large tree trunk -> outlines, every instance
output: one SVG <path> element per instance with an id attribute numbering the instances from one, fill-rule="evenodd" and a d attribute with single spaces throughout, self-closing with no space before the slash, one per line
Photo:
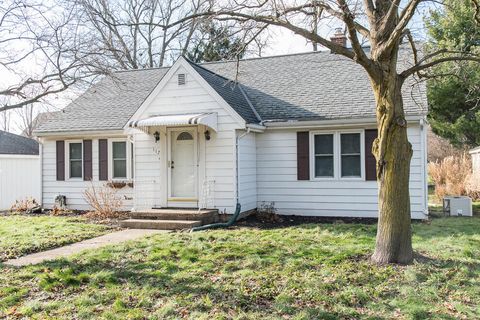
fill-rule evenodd
<path id="1" fill-rule="evenodd" d="M 379 189 L 379 217 L 375 251 L 372 257 L 373 261 L 380 264 L 391 263 L 407 264 L 413 260 L 413 253 L 411 239 L 411 223 L 409 185 L 410 162 L 412 154 L 412 148 L 407 138 L 407 123 L 405 117 L 401 92 L 403 80 L 396 72 L 392 72 L 372 82 L 377 105 L 378 138 L 374 141 L 373 150 L 377 163 L 377 177 Z"/>

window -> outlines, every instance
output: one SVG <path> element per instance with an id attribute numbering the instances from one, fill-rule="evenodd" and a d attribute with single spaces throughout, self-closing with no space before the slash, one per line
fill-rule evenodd
<path id="1" fill-rule="evenodd" d="M 112 174 L 113 179 L 122 178 L 127 178 L 127 146 L 126 141 L 114 141 L 112 144 L 112 152 L 113 172 L 113 176 Z"/>
<path id="2" fill-rule="evenodd" d="M 82 143 L 80 142 L 78 143 L 69 143 L 69 177 L 72 178 L 82 178 L 82 172 L 83 170 L 82 165 L 83 161 L 82 154 Z"/>
<path id="3" fill-rule="evenodd" d="M 334 177 L 334 134 L 318 134 L 314 136 L 314 143 L 315 165 L 314 167 L 315 177 Z"/>
<path id="4" fill-rule="evenodd" d="M 341 139 L 341 177 L 361 177 L 361 154 L 360 133 L 343 133 L 340 135 Z"/>
<path id="5" fill-rule="evenodd" d="M 363 130 L 344 130 L 346 131 L 314 132 L 310 132 L 310 175 L 311 179 L 360 179 L 364 178 L 364 135 Z"/>

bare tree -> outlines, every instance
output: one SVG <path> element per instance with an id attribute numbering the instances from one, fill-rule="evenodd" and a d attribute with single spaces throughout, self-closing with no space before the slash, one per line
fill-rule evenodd
<path id="1" fill-rule="evenodd" d="M 8 111 L 2 111 L 4 112 L 0 112 L 0 130 L 8 132 L 10 131 L 10 112 Z"/>
<path id="2" fill-rule="evenodd" d="M 254 0 L 232 0 L 219 3 L 207 13 L 220 19 L 230 19 L 244 23 L 252 22 L 283 27 L 314 43 L 321 45 L 361 65 L 370 79 L 376 102 L 378 137 L 374 142 L 373 149 L 377 165 L 377 177 L 379 188 L 379 215 L 376 245 L 372 260 L 378 263 L 409 263 L 413 260 L 409 187 L 409 175 L 412 147 L 407 138 L 407 122 L 405 116 L 401 89 L 407 78 L 413 75 L 425 76 L 429 68 L 443 62 L 463 60 L 480 61 L 480 57 L 460 51 L 436 50 L 423 55 L 417 48 L 409 26 L 420 4 L 427 0 L 314 0 L 310 1 Z M 351 48 L 347 48 L 330 40 L 317 32 L 319 23 L 328 21 L 331 25 L 336 24 L 345 25 L 347 35 L 351 43 Z M 403 70 L 399 70 L 399 49 L 404 40 L 409 43 L 413 52 L 413 58 L 410 66 Z M 370 44 L 370 50 L 366 50 L 362 44 L 364 40 Z M 435 0 L 436 4 L 441 4 L 440 0 Z"/>
<path id="3" fill-rule="evenodd" d="M 72 12 L 59 10 L 54 7 L 48 7 L 39 0 L 13 0 L 0 3 L 0 70 L 11 77 L 9 83 L 2 83 L 0 89 L 0 111 L 8 110 L 22 107 L 36 102 L 40 102 L 48 96 L 57 94 L 67 89 L 71 86 L 85 81 L 90 82 L 97 74 L 104 74 L 106 70 L 99 68 L 99 64 L 91 63 L 98 58 L 88 51 L 88 44 L 78 37 L 79 25 L 72 25 Z"/>

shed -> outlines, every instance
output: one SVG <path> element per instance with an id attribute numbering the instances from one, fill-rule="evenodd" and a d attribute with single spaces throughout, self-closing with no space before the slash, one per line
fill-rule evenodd
<path id="1" fill-rule="evenodd" d="M 0 131 L 0 210 L 6 210 L 10 208 L 15 201 L 31 197 L 41 203 L 41 190 L 40 167 L 39 146 L 38 141 L 4 131 Z"/>

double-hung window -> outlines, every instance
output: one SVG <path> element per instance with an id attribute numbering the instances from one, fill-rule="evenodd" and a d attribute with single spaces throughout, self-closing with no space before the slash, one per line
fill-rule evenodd
<path id="1" fill-rule="evenodd" d="M 127 179 L 127 141 L 112 141 L 112 165 L 113 169 L 112 176 L 113 179 Z"/>
<path id="2" fill-rule="evenodd" d="M 361 173 L 361 152 L 360 133 L 340 133 L 341 169 L 341 178 L 347 177 L 352 178 L 350 177 L 360 178 L 362 174 Z"/>
<path id="3" fill-rule="evenodd" d="M 67 145 L 69 146 L 68 150 L 69 160 L 69 178 L 82 178 L 83 176 L 83 147 L 81 142 L 71 142 Z"/>
<path id="4" fill-rule="evenodd" d="M 311 174 L 313 179 L 322 179 L 326 178 L 333 179 L 360 179 L 364 177 L 363 168 L 364 147 L 363 144 L 363 131 L 336 131 L 332 132 L 313 132 L 311 135 L 311 158 L 312 164 Z"/>
<path id="5" fill-rule="evenodd" d="M 314 137 L 314 160 L 315 162 L 314 169 L 315 178 L 334 177 L 334 134 L 315 134 Z"/>

